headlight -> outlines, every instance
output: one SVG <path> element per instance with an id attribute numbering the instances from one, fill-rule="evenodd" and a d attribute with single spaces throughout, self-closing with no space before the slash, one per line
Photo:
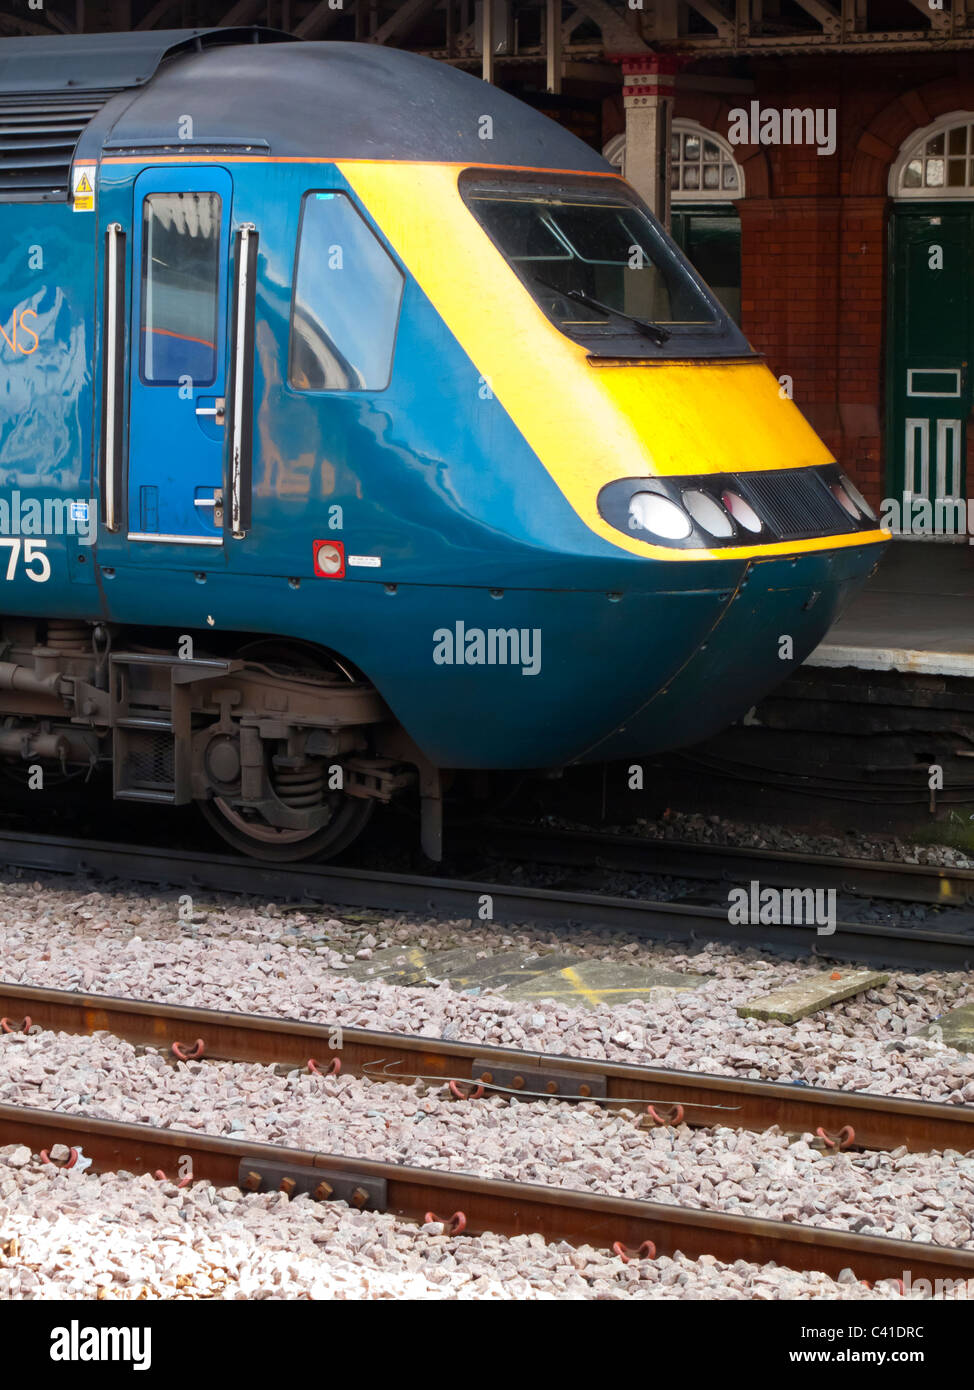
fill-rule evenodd
<path id="1" fill-rule="evenodd" d="M 860 509 L 852 499 L 842 482 L 833 482 L 830 487 L 830 491 L 849 516 L 858 521 L 861 515 Z"/>
<path id="2" fill-rule="evenodd" d="M 747 530 L 756 534 L 762 530 L 762 522 L 752 507 L 741 495 L 731 490 L 725 490 L 722 494 L 722 500 L 724 505 L 736 521 Z"/>
<path id="3" fill-rule="evenodd" d="M 865 516 L 874 521 L 878 520 L 876 513 L 858 488 L 844 473 L 840 473 L 841 484 L 849 496 Z"/>
<path id="4" fill-rule="evenodd" d="M 699 490 L 689 490 L 683 494 L 684 505 L 696 524 L 703 530 L 714 537 L 728 537 L 734 535 L 734 525 L 729 516 L 716 500 L 707 493 Z"/>
<path id="5" fill-rule="evenodd" d="M 689 516 L 676 503 L 657 493 L 637 492 L 631 497 L 629 505 L 629 525 L 632 530 L 645 530 L 665 540 L 683 540 L 690 536 L 693 528 Z"/>

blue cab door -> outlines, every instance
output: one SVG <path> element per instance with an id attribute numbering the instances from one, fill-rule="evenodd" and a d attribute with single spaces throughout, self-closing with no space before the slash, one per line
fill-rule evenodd
<path id="1" fill-rule="evenodd" d="M 134 184 L 128 490 L 128 537 L 131 542 L 202 546 L 222 544 L 229 239 L 231 216 L 232 182 L 228 172 L 218 167 L 155 168 L 141 173 Z"/>

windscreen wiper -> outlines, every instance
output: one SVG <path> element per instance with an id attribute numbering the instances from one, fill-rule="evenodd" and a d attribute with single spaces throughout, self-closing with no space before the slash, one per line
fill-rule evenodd
<path id="1" fill-rule="evenodd" d="M 671 335 L 658 324 L 645 320 L 612 307 L 577 289 L 562 290 L 539 276 L 533 276 L 537 283 L 563 297 L 571 299 L 586 306 L 627 321 L 635 325 L 661 347 Z"/>

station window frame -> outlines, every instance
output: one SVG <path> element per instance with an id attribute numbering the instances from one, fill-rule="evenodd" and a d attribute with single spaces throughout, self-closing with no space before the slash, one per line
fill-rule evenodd
<path id="1" fill-rule="evenodd" d="M 889 170 L 888 189 L 890 197 L 899 202 L 969 201 L 974 199 L 974 109 L 952 111 L 939 117 L 928 125 L 914 130 L 902 144 Z M 964 154 L 954 156 L 949 150 L 948 142 L 951 134 L 966 131 Z M 950 184 L 947 164 L 959 161 L 965 165 L 965 179 L 959 184 Z M 940 184 L 926 182 L 930 164 L 936 162 L 941 163 L 943 176 Z M 907 173 L 915 163 L 920 165 L 920 183 L 907 185 Z M 938 138 L 946 148 L 938 155 L 927 147 Z"/>
<path id="2" fill-rule="evenodd" d="M 348 188 L 324 187 L 308 188 L 303 194 L 293 253 L 288 331 L 287 364 L 285 380 L 287 389 L 302 397 L 380 394 L 388 390 L 391 385 L 408 276 L 404 267 L 385 238 Z M 387 376 L 382 386 L 342 387 L 317 386 L 309 387 L 298 384 L 292 379 L 292 348 L 297 300 L 298 277 L 307 209 L 311 201 L 320 194 L 343 198 L 388 259 L 400 278 L 400 291 L 389 349 Z"/>

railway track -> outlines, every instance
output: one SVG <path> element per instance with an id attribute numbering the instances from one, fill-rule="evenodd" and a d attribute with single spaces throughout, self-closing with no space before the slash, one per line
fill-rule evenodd
<path id="1" fill-rule="evenodd" d="M 485 851 L 492 857 L 529 857 L 534 862 L 572 866 L 591 864 L 604 869 L 647 874 L 661 874 L 735 884 L 757 879 L 763 884 L 785 887 L 835 888 L 842 895 L 961 908 L 974 903 L 974 869 L 894 862 L 698 842 L 521 824 L 487 823 L 475 838 L 467 832 L 450 840 Z"/>
<path id="2" fill-rule="evenodd" d="M 91 1159 L 94 1170 L 175 1175 L 190 1162 L 193 1179 L 254 1191 L 283 1191 L 294 1197 L 306 1193 L 318 1200 L 346 1200 L 356 1208 L 387 1211 L 410 1220 L 424 1221 L 430 1212 L 458 1233 L 541 1234 L 547 1241 L 638 1249 L 648 1240 L 657 1255 L 713 1256 L 726 1261 L 776 1262 L 794 1269 L 821 1271 L 834 1277 L 850 1267 L 861 1280 L 899 1279 L 909 1270 L 913 1279 L 974 1278 L 974 1251 L 661 1204 L 410 1166 L 169 1129 L 70 1116 L 57 1112 L 3 1105 L 0 1109 L 0 1144 L 24 1144 L 37 1154 L 61 1143 Z"/>
<path id="3" fill-rule="evenodd" d="M 773 950 L 818 954 L 829 960 L 849 960 L 911 968 L 969 969 L 974 961 L 974 927 L 941 929 L 928 923 L 919 928 L 866 922 L 837 922 L 834 934 L 819 937 L 813 928 L 798 925 L 740 926 L 729 923 L 725 906 L 651 901 L 586 892 L 568 892 L 523 885 L 381 871 L 330 865 L 273 865 L 227 856 L 35 834 L 0 832 L 0 864 L 27 870 L 87 874 L 189 889 L 251 894 L 279 901 L 328 904 L 459 917 L 476 917 L 485 896 L 490 899 L 493 922 L 540 922 L 556 926 L 583 924 L 626 931 L 652 939 L 700 943 L 715 941 Z"/>
<path id="4" fill-rule="evenodd" d="M 533 1053 L 483 1044 L 341 1027 L 341 1048 L 335 1049 L 336 1026 L 20 985 L 0 981 L 0 1015 L 9 1029 L 30 1018 L 32 1027 L 83 1035 L 105 1030 L 137 1046 L 156 1047 L 172 1057 L 174 1045 L 187 1056 L 303 1069 L 311 1059 L 322 1072 L 338 1061 L 342 1071 L 380 1081 L 453 1083 L 467 1090 L 484 1089 L 513 1096 L 603 1102 L 608 1105 L 652 1106 L 658 1111 L 679 1109 L 680 1118 L 692 1126 L 720 1124 L 760 1132 L 775 1124 L 788 1132 L 837 1134 L 851 1128 L 857 1148 L 974 1151 L 974 1107 L 953 1105 L 589 1059 Z"/>
<path id="5" fill-rule="evenodd" d="M 584 1192 L 495 1179 L 171 1129 L 104 1120 L 18 1106 L 0 1105 L 0 1144 L 22 1144 L 43 1155 L 60 1143 L 90 1159 L 96 1170 L 181 1175 L 253 1192 L 279 1191 L 425 1221 L 434 1212 L 455 1233 L 540 1234 L 547 1240 L 638 1250 L 650 1241 L 654 1254 L 768 1262 L 835 1275 L 850 1267 L 860 1279 L 947 1278 L 974 1278 L 974 1251 Z M 698 1122 L 748 1125 L 857 1119 L 863 1139 L 878 1147 L 904 1142 L 913 1147 L 954 1146 L 967 1149 L 974 1134 L 974 1111 L 929 1104 L 784 1086 L 558 1058 L 360 1030 L 343 1030 L 341 1059 L 350 1070 L 369 1076 L 410 1081 L 418 1075 L 434 1081 L 512 1066 L 515 1076 L 550 1075 L 565 1089 L 548 1093 L 564 1100 L 587 1081 L 595 1099 L 601 1089 L 608 1104 L 634 1099 L 679 1104 Z M 327 1058 L 330 1030 L 320 1025 L 5 985 L 0 988 L 0 1008 L 32 1009 L 43 1026 L 87 1033 L 104 1028 L 133 1042 L 172 1049 L 174 1031 L 207 1039 L 202 1055 L 237 1060 L 305 1064 L 312 1049 Z"/>

